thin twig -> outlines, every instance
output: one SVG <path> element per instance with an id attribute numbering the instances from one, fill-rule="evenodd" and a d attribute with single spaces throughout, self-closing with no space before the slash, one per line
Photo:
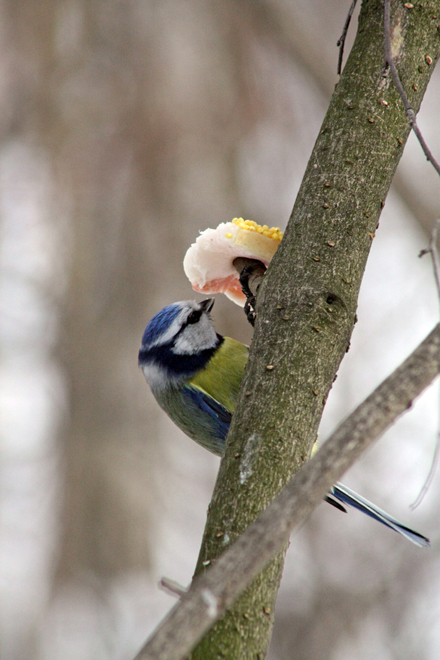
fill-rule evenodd
<path id="1" fill-rule="evenodd" d="M 337 74 L 341 75 L 344 50 L 345 41 L 347 34 L 349 26 L 357 1 L 358 0 L 353 0 L 349 10 L 341 36 L 336 44 L 339 48 L 339 52 Z"/>
<path id="2" fill-rule="evenodd" d="M 391 42 L 390 13 L 390 4 L 391 0 L 384 0 L 384 30 L 385 52 L 385 58 L 391 72 L 395 84 L 403 103 L 410 126 L 416 135 L 427 159 L 433 166 L 440 176 L 440 166 L 435 159 L 425 141 L 417 124 L 416 115 L 409 101 L 402 84 L 392 55 Z"/>
<path id="3" fill-rule="evenodd" d="M 428 475 L 417 497 L 414 502 L 410 505 L 410 509 L 414 510 L 420 505 L 424 498 L 430 487 L 437 469 L 439 456 L 440 444 L 440 419 L 439 421 L 439 431 L 438 429 L 434 452 L 430 468 Z"/>
<path id="4" fill-rule="evenodd" d="M 208 570 L 195 578 L 188 592 L 182 596 L 136 657 L 136 660 L 183 660 L 197 642 L 233 603 L 243 590 L 285 543 L 291 530 L 305 519 L 317 506 L 330 488 L 367 448 L 376 439 L 403 413 L 440 372 L 440 325 L 438 325 L 401 366 L 397 369 L 345 420 L 316 454 L 287 485 L 267 508 L 232 545 L 223 552 Z"/>
<path id="5" fill-rule="evenodd" d="M 184 587 L 177 582 L 171 579 L 166 577 L 162 577 L 159 582 L 159 588 L 164 592 L 179 598 L 187 592 L 187 588 Z"/>
<path id="6" fill-rule="evenodd" d="M 439 303 L 440 301 L 440 259 L 437 247 L 437 244 L 440 226 L 440 218 L 435 224 L 432 230 L 428 248 L 422 250 L 418 257 L 421 257 L 430 252 L 431 255 Z M 416 509 L 422 502 L 431 485 L 436 472 L 440 455 L 440 419 L 439 419 L 436 442 L 433 456 L 429 472 L 423 485 L 416 499 L 410 506 L 412 510 Z M 439 406 L 439 416 L 440 414 L 440 404 Z"/>
<path id="7" fill-rule="evenodd" d="M 440 219 L 438 219 L 435 224 L 432 231 L 429 245 L 429 249 L 432 257 L 433 266 L 437 289 L 438 298 L 440 303 L 440 258 L 437 246 L 438 244 L 438 239 L 440 228 Z"/>

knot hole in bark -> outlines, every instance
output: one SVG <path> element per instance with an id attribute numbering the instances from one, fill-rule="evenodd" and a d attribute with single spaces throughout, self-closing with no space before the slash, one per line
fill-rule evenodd
<path id="1" fill-rule="evenodd" d="M 343 300 L 336 294 L 332 292 L 324 292 L 322 295 L 322 301 L 324 304 L 323 306 L 329 316 L 330 316 L 336 320 L 336 317 L 345 318 L 346 314 L 346 306 Z"/>

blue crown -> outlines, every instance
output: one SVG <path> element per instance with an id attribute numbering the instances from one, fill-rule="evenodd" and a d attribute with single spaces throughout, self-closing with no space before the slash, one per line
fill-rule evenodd
<path id="1" fill-rule="evenodd" d="M 168 328 L 181 311 L 181 306 L 178 302 L 173 304 L 166 306 L 153 317 L 148 324 L 144 332 L 141 345 L 146 347 L 157 340 Z"/>

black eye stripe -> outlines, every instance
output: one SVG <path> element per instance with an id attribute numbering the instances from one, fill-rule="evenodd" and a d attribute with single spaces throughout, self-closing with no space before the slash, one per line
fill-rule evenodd
<path id="1" fill-rule="evenodd" d="M 193 310 L 188 316 L 186 320 L 182 325 L 172 340 L 172 343 L 174 343 L 180 334 L 184 331 L 187 326 L 193 324 L 197 323 L 200 319 L 203 313 L 203 310 Z"/>
<path id="2" fill-rule="evenodd" d="M 193 324 L 198 322 L 200 319 L 202 314 L 202 310 L 193 310 L 189 315 L 187 318 L 185 325 Z"/>

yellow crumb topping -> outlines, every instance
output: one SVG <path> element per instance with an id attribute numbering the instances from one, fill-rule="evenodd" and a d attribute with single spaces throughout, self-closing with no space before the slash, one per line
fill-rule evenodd
<path id="1" fill-rule="evenodd" d="M 241 228 L 249 231 L 253 231 L 263 235 L 274 240 L 281 241 L 283 234 L 278 227 L 272 227 L 270 228 L 266 225 L 262 226 L 251 220 L 245 220 L 242 218 L 235 218 L 231 221 Z"/>
<path id="2" fill-rule="evenodd" d="M 230 239 L 234 236 L 232 234 L 228 232 L 228 233 L 225 234 L 225 237 L 229 239 Z"/>

